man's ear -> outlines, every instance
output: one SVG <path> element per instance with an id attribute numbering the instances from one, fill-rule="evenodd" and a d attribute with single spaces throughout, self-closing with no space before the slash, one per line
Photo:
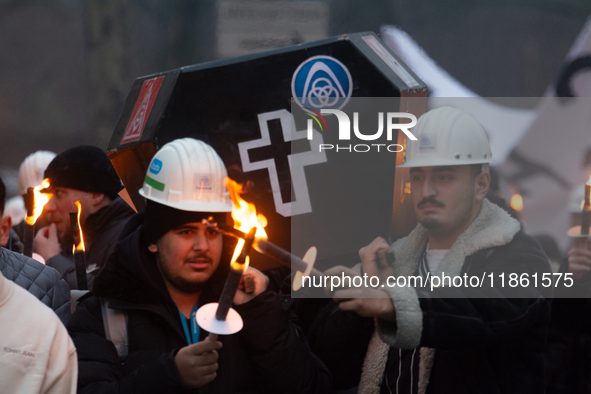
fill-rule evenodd
<path id="1" fill-rule="evenodd" d="M 152 243 L 151 242 L 148 246 L 148 250 L 153 253 L 157 253 L 158 252 L 158 248 L 156 244 Z"/>
<path id="2" fill-rule="evenodd" d="M 483 173 L 478 174 L 475 180 L 475 197 L 478 202 L 482 201 L 485 197 L 489 189 L 490 185 L 490 173 L 486 172 L 481 172 Z"/>
<path id="3" fill-rule="evenodd" d="M 97 193 L 91 192 L 89 193 L 90 197 L 90 200 L 93 206 L 98 206 L 107 198 L 105 194 L 101 193 Z"/>
<path id="4" fill-rule="evenodd" d="M 5 247 L 8 243 L 8 241 L 10 236 L 10 232 L 12 225 L 12 221 L 11 217 L 7 215 L 7 216 L 1 219 L 0 222 L 0 246 Z"/>

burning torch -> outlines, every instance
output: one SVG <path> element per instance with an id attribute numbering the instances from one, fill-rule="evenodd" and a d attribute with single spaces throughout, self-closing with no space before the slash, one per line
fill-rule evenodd
<path id="1" fill-rule="evenodd" d="M 33 248 L 33 240 L 35 235 L 34 230 L 35 223 L 43 211 L 44 207 L 51 198 L 51 194 L 47 193 L 41 193 L 40 190 L 43 189 L 48 188 L 50 184 L 48 179 L 44 179 L 41 185 L 34 188 L 29 187 L 24 198 L 25 205 L 27 212 L 25 219 L 23 242 L 24 246 L 24 255 L 32 258 Z"/>
<path id="2" fill-rule="evenodd" d="M 77 208 L 77 212 L 70 212 L 70 221 L 73 232 L 74 243 L 72 252 L 75 264 L 78 290 L 88 290 L 88 286 L 86 272 L 85 253 L 85 249 L 82 230 L 80 225 L 81 205 L 79 201 L 76 201 L 75 204 Z"/>
<path id="3" fill-rule="evenodd" d="M 292 286 L 294 291 L 299 290 L 302 286 L 303 276 L 315 276 L 322 277 L 323 273 L 313 267 L 317 256 L 317 249 L 313 246 L 305 253 L 303 260 L 296 256 L 276 245 L 267 241 L 267 235 L 257 231 L 252 247 L 260 253 L 268 256 L 274 259 L 283 265 L 289 267 L 296 272 Z M 228 179 L 227 184 L 232 200 L 240 213 L 236 217 L 249 218 L 249 223 L 261 223 L 262 227 L 266 226 L 266 218 L 262 215 L 257 215 L 255 206 L 240 198 L 241 187 L 235 182 Z M 237 238 L 239 243 L 248 236 L 244 231 L 244 227 L 238 226 L 231 227 L 222 223 L 214 223 L 207 221 L 203 221 L 206 225 L 213 226 L 219 231 L 225 234 Z M 232 216 L 236 222 L 236 219 L 233 209 Z"/>
<path id="4" fill-rule="evenodd" d="M 589 230 L 591 222 L 591 174 L 589 179 L 585 185 L 585 196 L 582 202 L 581 207 L 581 226 L 575 226 L 568 230 L 567 235 L 571 237 L 578 238 L 585 238 L 589 237 Z"/>
<path id="5" fill-rule="evenodd" d="M 234 221 L 234 228 L 228 228 L 245 236 L 239 238 L 230 265 L 230 271 L 218 303 L 212 303 L 204 305 L 197 311 L 196 318 L 199 325 L 210 333 L 209 340 L 217 340 L 217 335 L 227 335 L 236 333 L 242 328 L 243 324 L 241 317 L 231 306 L 242 277 L 248 266 L 249 254 L 255 237 L 266 238 L 264 228 L 267 219 L 260 214 L 257 218 L 255 206 L 243 200 L 238 195 L 241 189 L 236 182 L 226 178 L 225 184 L 229 191 L 233 203 L 232 214 Z M 210 221 L 206 221 L 209 226 Z"/>

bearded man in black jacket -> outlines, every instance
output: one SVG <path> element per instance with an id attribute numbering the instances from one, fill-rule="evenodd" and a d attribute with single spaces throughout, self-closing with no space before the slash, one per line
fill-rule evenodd
<path id="1" fill-rule="evenodd" d="M 184 138 L 164 145 L 153 158 L 140 193 L 148 199 L 145 211 L 133 217 L 123 231 L 114 253 L 95 282 L 91 295 L 82 300 L 68 327 L 79 354 L 79 392 L 84 393 L 197 393 L 325 393 L 331 390 L 330 376 L 321 361 L 312 354 L 298 330 L 282 307 L 278 295 L 267 289 L 268 277 L 250 266 L 245 274 L 254 278 L 255 290 L 250 295 L 239 289 L 234 299 L 234 307 L 244 322 L 244 328 L 236 334 L 222 337 L 217 341 L 208 340 L 207 333 L 196 324 L 195 314 L 199 307 L 218 300 L 227 275 L 233 246 L 229 239 L 203 223 L 203 219 L 224 223 L 232 206 L 223 182 L 226 172 L 223 162 L 210 146 L 194 139 Z M 122 311 L 126 316 L 127 350 L 125 358 L 120 357 L 115 346 L 106 336 L 104 315 L 100 308 Z"/>
<path id="2" fill-rule="evenodd" d="M 46 261 L 46 265 L 56 269 L 72 289 L 78 288 L 75 266 L 72 256 L 72 230 L 69 212 L 77 212 L 76 201 L 80 201 L 81 209 L 80 222 L 84 237 L 86 270 L 88 275 L 88 285 L 92 286 L 93 279 L 100 271 L 114 247 L 119 234 L 127 221 L 134 213 L 130 206 L 117 194 L 124 188 L 106 153 L 98 147 L 90 146 L 77 146 L 61 153 L 52 160 L 44 172 L 44 178 L 49 180 L 50 186 L 41 192 L 52 194 L 44 209 L 51 226 L 38 229 L 34 242 L 34 251 L 42 256 Z"/>
<path id="3" fill-rule="evenodd" d="M 544 364 L 542 355 L 550 316 L 550 303 L 539 287 L 533 285 L 534 278 L 548 278 L 550 267 L 547 259 L 535 241 L 521 231 L 519 222 L 485 198 L 490 182 L 488 171 L 491 153 L 486 133 L 476 119 L 464 111 L 449 107 L 440 107 L 422 115 L 413 131 L 418 140 L 408 142 L 404 167 L 409 167 L 412 201 L 419 224 L 409 235 L 390 245 L 380 237 L 360 250 L 362 274 L 379 277 L 382 285 L 376 288 L 338 290 L 333 296 L 338 305 L 331 304 L 322 313 L 311 332 L 311 346 L 333 373 L 335 388 L 343 389 L 359 385 L 359 393 L 527 393 L 544 392 Z M 361 271 L 335 266 L 325 273 L 340 276 L 343 271 L 354 277 Z M 512 277 L 529 278 L 529 284 L 508 281 Z M 392 254 L 393 262 L 388 263 L 387 254 Z"/>

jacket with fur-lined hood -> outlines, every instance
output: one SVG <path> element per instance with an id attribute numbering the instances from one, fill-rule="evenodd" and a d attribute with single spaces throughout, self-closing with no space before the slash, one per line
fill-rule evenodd
<path id="1" fill-rule="evenodd" d="M 82 300 L 67 327 L 79 353 L 78 393 L 323 393 L 331 391 L 330 376 L 325 366 L 312 354 L 289 313 L 283 309 L 279 296 L 268 289 L 250 301 L 233 307 L 242 316 L 243 328 L 235 334 L 219 336 L 224 348 L 219 350 L 217 377 L 213 381 L 198 389 L 185 389 L 176 367 L 175 356 L 180 349 L 188 345 L 177 307 L 169 294 L 154 257 L 149 251 L 143 233 L 143 212 L 132 217 L 124 229 L 115 251 L 96 280 L 91 294 Z M 109 308 L 125 311 L 127 315 L 128 355 L 122 363 L 113 344 L 106 338 L 99 296 L 110 300 Z M 206 283 L 199 298 L 199 306 L 218 301 L 229 267 L 229 255 L 225 255 L 216 271 Z M 199 337 L 200 341 L 206 340 L 208 333 L 201 328 Z"/>
<path id="2" fill-rule="evenodd" d="M 372 336 L 368 332 L 374 328 L 358 321 L 351 324 L 361 328 L 356 337 L 365 339 L 367 352 L 364 358 L 358 393 L 381 393 L 396 392 L 400 364 L 390 362 L 401 354 L 403 349 L 418 349 L 412 357 L 419 357 L 418 370 L 414 370 L 410 382 L 417 382 L 414 392 L 407 387 L 398 392 L 439 393 L 539 393 L 544 391 L 543 351 L 550 312 L 550 302 L 535 289 L 528 288 L 519 293 L 508 293 L 501 288 L 499 275 L 504 272 L 506 288 L 509 273 L 543 274 L 550 271 L 548 260 L 535 241 L 520 231 L 520 224 L 500 208 L 485 199 L 476 218 L 448 251 L 433 275 L 463 276 L 494 277 L 493 288 L 488 283 L 483 289 L 444 287 L 436 288 L 432 293 L 429 288 L 397 287 L 387 288 L 396 312 L 396 323 L 376 319 L 376 329 Z M 417 275 L 419 263 L 426 248 L 428 237 L 426 229 L 420 223 L 408 236 L 395 242 L 392 246 L 396 256 L 393 268 L 395 277 Z M 324 315 L 332 319 L 340 319 L 339 332 L 325 332 L 315 338 L 317 343 L 335 338 L 345 338 L 349 344 L 355 337 L 342 334 L 348 329 L 342 321 L 356 321 L 342 311 L 332 312 Z M 323 345 L 321 357 L 329 367 L 335 364 L 324 357 L 339 353 Z M 331 369 L 336 387 L 339 380 L 338 372 Z M 511 294 L 521 298 L 507 298 L 507 294 Z M 343 345 L 335 343 L 334 348 Z"/>

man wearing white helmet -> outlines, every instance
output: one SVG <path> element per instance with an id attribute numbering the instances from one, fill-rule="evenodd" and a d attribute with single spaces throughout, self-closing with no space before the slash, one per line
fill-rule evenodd
<path id="1" fill-rule="evenodd" d="M 233 301 L 244 322 L 243 330 L 234 335 L 220 337 L 219 341 L 206 340 L 207 333 L 196 324 L 195 313 L 200 306 L 217 301 L 229 270 L 229 264 L 234 245 L 228 238 L 202 222 L 206 219 L 224 223 L 231 209 L 231 201 L 223 183 L 226 171 L 223 161 L 209 145 L 189 137 L 165 144 L 153 157 L 140 193 L 147 199 L 146 210 L 131 218 L 121 235 L 115 251 L 95 281 L 91 296 L 83 300 L 67 327 L 79 352 L 80 379 L 78 388 L 80 393 L 103 392 L 169 393 L 176 392 L 243 393 L 250 392 L 289 393 L 330 393 L 330 377 L 324 365 L 312 354 L 283 309 L 277 295 L 267 289 L 268 277 L 251 266 L 245 273 L 254 279 L 255 291 L 250 295 L 239 289 Z M 123 311 L 127 319 L 119 328 L 127 333 L 127 351 L 118 356 L 115 345 L 106 339 L 104 326 L 108 326 L 101 310 L 101 300 L 109 299 L 109 308 Z"/>
<path id="2" fill-rule="evenodd" d="M 419 224 L 409 235 L 390 245 L 380 237 L 360 250 L 362 272 L 370 276 L 378 276 L 385 285 L 389 276 L 402 277 L 419 276 L 425 279 L 444 275 L 455 277 L 493 275 L 496 285 L 485 282 L 482 288 L 452 286 L 447 282 L 431 291 L 430 286 L 391 285 L 375 288 L 340 290 L 333 295 L 339 306 L 331 305 L 329 324 L 339 327 L 340 338 L 349 344 L 364 337 L 368 343 L 364 362 L 359 361 L 355 372 L 330 356 L 337 353 L 322 343 L 338 336 L 329 329 L 311 345 L 331 370 L 335 382 L 356 375 L 360 393 L 396 392 L 420 393 L 539 393 L 544 391 L 543 351 L 549 315 L 549 303 L 536 289 L 526 288 L 513 293 L 514 299 L 508 299 L 498 280 L 500 273 L 524 273 L 541 275 L 549 270 L 548 261 L 534 240 L 521 232 L 519 222 L 485 198 L 490 182 L 488 170 L 491 154 L 487 136 L 481 125 L 467 112 L 444 106 L 428 112 L 421 117 L 413 130 L 418 142 L 408 141 L 404 167 L 410 168 L 412 201 Z M 343 267 L 334 267 L 326 274 L 337 274 L 344 271 L 354 276 L 359 273 Z M 351 337 L 341 335 L 352 320 L 356 329 Z M 394 263 L 387 263 L 386 254 L 392 254 Z"/>

